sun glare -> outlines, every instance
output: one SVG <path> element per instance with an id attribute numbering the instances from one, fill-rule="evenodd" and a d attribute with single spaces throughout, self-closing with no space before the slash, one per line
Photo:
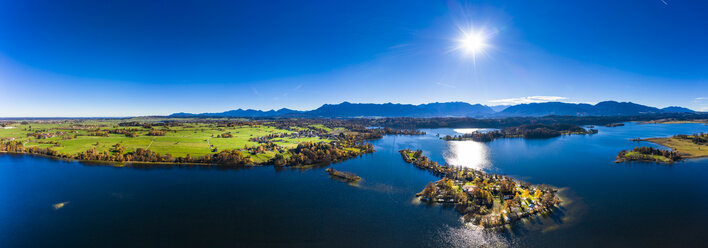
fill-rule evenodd
<path id="1" fill-rule="evenodd" d="M 466 59 L 471 58 L 474 64 L 476 70 L 477 58 L 483 55 L 487 55 L 488 50 L 492 47 L 489 41 L 492 37 L 496 35 L 496 32 L 486 32 L 489 31 L 485 28 L 469 28 L 459 27 L 460 36 L 456 40 L 456 45 L 452 50 L 459 52 Z"/>
<path id="2" fill-rule="evenodd" d="M 465 51 L 465 54 L 470 54 L 474 55 L 482 51 L 487 45 L 487 40 L 482 34 L 478 33 L 473 33 L 471 34 L 465 34 L 459 42 L 460 48 Z"/>
<path id="3" fill-rule="evenodd" d="M 458 41 L 458 49 L 462 50 L 466 55 L 470 55 L 475 56 L 480 53 L 484 51 L 485 48 L 489 46 L 487 43 L 487 37 L 481 32 L 464 32 L 462 37 Z"/>

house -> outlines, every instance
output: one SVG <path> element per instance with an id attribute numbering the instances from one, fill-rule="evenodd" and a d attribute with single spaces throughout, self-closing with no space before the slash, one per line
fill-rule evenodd
<path id="1" fill-rule="evenodd" d="M 462 190 L 465 192 L 471 191 L 475 189 L 477 187 L 473 185 L 464 185 L 463 187 L 462 185 Z"/>

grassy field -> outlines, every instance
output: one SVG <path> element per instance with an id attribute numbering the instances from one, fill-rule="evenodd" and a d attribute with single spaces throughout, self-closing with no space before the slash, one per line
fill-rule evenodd
<path id="1" fill-rule="evenodd" d="M 654 155 L 642 154 L 638 152 L 629 152 L 625 154 L 625 157 L 631 160 L 640 160 L 644 161 L 651 160 L 658 162 L 669 163 L 673 162 L 672 160 L 663 156 L 658 155 Z"/>
<path id="2" fill-rule="evenodd" d="M 147 127 L 139 126 L 118 126 L 120 122 L 137 121 L 142 122 L 147 121 L 142 119 L 131 119 L 127 120 L 83 120 L 18 122 L 12 123 L 0 128 L 0 138 L 7 140 L 13 139 L 21 141 L 26 148 L 34 146 L 46 148 L 50 147 L 57 152 L 69 154 L 77 154 L 93 148 L 97 150 L 110 152 L 112 146 L 119 143 L 129 151 L 133 151 L 138 148 L 148 149 L 161 154 L 170 154 L 175 157 L 198 156 L 215 153 L 222 150 L 243 150 L 245 146 L 253 146 L 259 144 L 248 139 L 274 134 L 290 135 L 293 131 L 276 128 L 272 126 L 258 124 L 254 125 L 238 125 L 233 127 L 219 126 L 214 123 L 185 123 L 181 126 L 172 126 L 168 127 L 160 126 Z M 297 137 L 290 136 L 272 139 L 273 143 L 286 149 L 293 148 L 302 142 L 329 142 L 330 140 L 317 136 L 313 137 Z M 119 129 L 134 130 L 138 137 L 128 137 L 124 134 L 108 134 L 108 137 L 98 136 L 90 136 L 90 133 L 99 129 L 106 132 L 114 131 Z M 308 124 L 288 129 L 299 131 L 305 131 L 317 129 L 329 132 L 334 130 L 319 124 Z M 278 151 L 268 151 L 251 156 L 257 162 L 266 161 L 274 157 Z M 147 136 L 150 130 L 166 131 L 164 136 Z M 27 136 L 34 133 L 46 133 L 49 137 L 38 138 Z M 230 132 L 234 136 L 230 138 L 219 138 L 218 135 Z M 159 121 L 151 118 L 151 122 Z"/>
<path id="3" fill-rule="evenodd" d="M 640 124 L 678 124 L 691 123 L 708 124 L 708 119 L 685 120 L 684 120 L 664 119 L 659 119 L 661 120 L 656 120 L 640 122 Z"/>
<path id="4" fill-rule="evenodd" d="M 688 140 L 684 139 L 680 139 L 672 137 L 667 138 L 656 138 L 642 139 L 644 140 L 661 145 L 668 147 L 681 154 L 682 157 L 687 158 L 691 158 L 708 157 L 708 146 L 704 145 L 695 144 Z"/>

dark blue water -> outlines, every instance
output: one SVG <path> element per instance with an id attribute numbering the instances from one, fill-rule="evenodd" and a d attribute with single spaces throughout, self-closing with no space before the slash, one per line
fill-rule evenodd
<path id="1" fill-rule="evenodd" d="M 183 247 L 208 246 L 305 247 L 321 246 L 356 247 L 408 247 L 496 245 L 518 247 L 615 247 L 706 246 L 708 238 L 704 235 L 708 218 L 708 159 L 692 160 L 672 165 L 662 165 L 650 163 L 616 164 L 612 162 L 618 151 L 636 146 L 629 138 L 666 136 L 708 131 L 708 126 L 700 124 L 648 125 L 629 125 L 612 128 L 598 127 L 601 133 L 590 136 L 571 136 L 542 140 L 503 139 L 484 144 L 470 141 L 445 142 L 434 136 L 455 133 L 452 129 L 428 130 L 428 136 L 388 136 L 373 142 L 378 152 L 333 165 L 336 169 L 353 172 L 364 178 L 358 187 L 330 179 L 322 167 L 309 170 L 277 170 L 271 166 L 238 170 L 201 167 L 120 168 L 85 164 L 24 155 L 0 155 L 0 247 L 77 246 L 160 246 Z M 413 195 L 436 178 L 403 162 L 397 151 L 406 148 L 422 149 L 434 160 L 505 174 L 536 184 L 547 184 L 562 188 L 566 199 L 562 210 L 551 215 L 519 223 L 502 232 L 491 232 L 463 226 L 453 209 L 415 203 Z M 52 205 L 63 202 L 63 207 L 57 209 Z"/>

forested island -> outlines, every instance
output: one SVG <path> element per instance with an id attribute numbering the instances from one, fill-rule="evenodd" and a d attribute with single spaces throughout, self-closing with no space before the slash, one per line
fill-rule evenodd
<path id="1" fill-rule="evenodd" d="M 618 127 L 626 125 L 623 123 L 609 123 L 611 124 L 607 124 L 604 126 L 609 127 Z"/>
<path id="2" fill-rule="evenodd" d="M 448 135 L 440 139 L 446 140 L 471 140 L 487 142 L 500 138 L 526 138 L 530 139 L 539 138 L 548 138 L 557 137 L 563 135 L 570 135 L 575 134 L 579 135 L 590 134 L 594 134 L 599 131 L 595 129 L 587 129 L 571 124 L 557 124 L 533 124 L 523 125 L 516 127 L 512 127 L 484 132 L 477 131 L 475 132 L 452 136 Z"/>
<path id="3" fill-rule="evenodd" d="M 674 151 L 662 149 L 658 149 L 651 147 L 644 147 L 636 147 L 629 151 L 625 150 L 620 151 L 616 158 L 616 163 L 635 161 L 645 162 L 672 163 L 683 159 L 679 153 Z"/>
<path id="4" fill-rule="evenodd" d="M 428 159 L 420 150 L 416 151 L 408 149 L 399 151 L 404 161 L 412 164 L 418 168 L 426 170 L 443 179 L 429 183 L 417 196 L 423 201 L 429 203 L 448 204 L 453 206 L 463 217 L 463 221 L 485 228 L 492 228 L 511 223 L 538 213 L 548 213 L 554 210 L 560 203 L 560 199 L 556 196 L 557 190 L 547 185 L 532 185 L 528 183 L 516 180 L 507 176 L 486 173 L 474 169 L 443 165 Z"/>
<path id="5" fill-rule="evenodd" d="M 622 151 L 618 154 L 616 162 L 640 161 L 651 162 L 671 163 L 685 159 L 693 158 L 708 157 L 708 134 L 704 133 L 697 133 L 699 134 L 685 135 L 686 134 L 675 135 L 671 137 L 662 138 L 632 139 L 634 141 L 646 141 L 672 148 L 672 151 L 647 147 L 638 147 L 628 151 Z"/>
<path id="6" fill-rule="evenodd" d="M 252 165 L 299 166 L 317 164 L 329 164 L 373 152 L 374 148 L 367 140 L 377 139 L 389 134 L 419 135 L 423 133 L 415 130 L 404 130 L 388 128 L 370 128 L 350 121 L 318 119 L 280 119 L 276 120 L 228 119 L 170 119 L 137 118 L 131 119 L 36 120 L 26 121 L 0 121 L 0 152 L 22 153 L 85 161 L 98 161 L 109 162 L 121 165 L 128 163 L 214 164 L 235 166 Z"/>

